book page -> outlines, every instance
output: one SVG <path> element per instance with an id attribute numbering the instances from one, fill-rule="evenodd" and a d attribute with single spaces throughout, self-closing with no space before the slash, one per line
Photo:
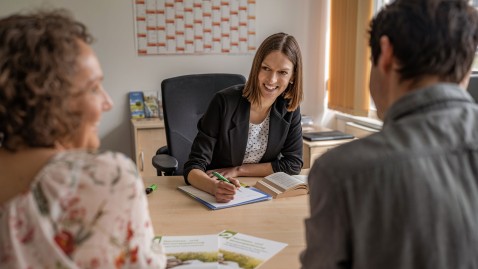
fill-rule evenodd
<path id="1" fill-rule="evenodd" d="M 308 175 L 295 175 L 291 176 L 301 181 L 306 184 L 308 184 Z"/>
<path id="2" fill-rule="evenodd" d="M 223 269 L 228 268 L 248 268 L 252 269 L 257 268 L 288 245 L 285 243 L 269 240 L 252 236 L 239 233 L 233 231 L 225 230 L 219 234 L 219 244 L 220 248 L 219 250 L 222 255 L 222 260 L 220 257 L 219 268 Z"/>
<path id="3" fill-rule="evenodd" d="M 189 185 L 190 186 L 179 186 L 178 188 L 208 203 L 216 208 L 220 208 L 229 207 L 236 205 L 242 204 L 249 201 L 267 197 L 269 196 L 265 194 L 251 189 L 242 187 L 237 190 L 235 196 L 234 194 L 234 199 L 226 203 L 220 203 L 216 202 L 216 198 L 212 195 L 206 192 L 200 190 L 194 187 Z"/>
<path id="4" fill-rule="evenodd" d="M 286 190 L 296 185 L 303 184 L 305 183 L 301 180 L 287 174 L 283 172 L 278 172 L 276 173 L 275 173 L 265 177 L 267 179 L 274 183 L 280 187 Z"/>

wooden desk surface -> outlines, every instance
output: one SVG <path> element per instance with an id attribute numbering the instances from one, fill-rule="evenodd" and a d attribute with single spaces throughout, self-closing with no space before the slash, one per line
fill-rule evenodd
<path id="1" fill-rule="evenodd" d="M 214 234 L 226 229 L 262 238 L 287 243 L 288 246 L 261 266 L 260 269 L 287 269 L 300 268 L 299 254 L 305 247 L 305 233 L 304 220 L 309 214 L 308 195 L 276 199 L 268 201 L 213 211 L 208 209 L 197 201 L 176 189 L 178 186 L 185 185 L 182 175 L 172 177 L 148 177 L 144 179 L 145 185 L 158 184 L 158 189 L 148 195 L 149 207 L 154 229 L 157 235 L 191 235 Z M 252 185 L 260 178 L 243 178 L 241 182 Z"/>

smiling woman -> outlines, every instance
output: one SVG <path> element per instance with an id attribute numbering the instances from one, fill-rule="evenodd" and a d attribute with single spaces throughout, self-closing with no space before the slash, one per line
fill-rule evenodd
<path id="1" fill-rule="evenodd" d="M 97 58 L 89 44 L 92 39 L 84 25 L 74 20 L 67 11 L 57 10 L 13 15 L 0 19 L 0 223 L 0 268 L 153 268 L 164 268 L 165 258 L 161 251 L 153 253 L 151 244 L 154 234 L 150 221 L 143 185 L 132 161 L 122 154 L 110 152 L 96 152 L 100 145 L 98 126 L 102 113 L 112 109 L 112 101 L 102 86 L 103 73 Z"/>
<path id="2" fill-rule="evenodd" d="M 78 72 L 73 78 L 74 91 L 74 97 L 69 100 L 69 107 L 74 111 L 81 115 L 81 123 L 73 136 L 72 147 L 95 149 L 99 148 L 100 142 L 98 135 L 98 127 L 102 112 L 110 110 L 113 104 L 110 97 L 104 90 L 102 85 L 103 75 L 100 65 L 97 58 L 91 48 L 85 42 L 79 41 L 80 55 L 77 62 Z"/>
<path id="3" fill-rule="evenodd" d="M 264 40 L 256 52 L 248 80 L 245 85 L 238 85 L 222 90 L 215 95 L 206 112 L 198 123 L 198 133 L 192 146 L 188 162 L 184 166 L 184 175 L 186 182 L 215 196 L 218 202 L 228 202 L 233 198 L 239 183 L 235 178 L 241 176 L 264 176 L 277 172 L 284 172 L 290 174 L 298 174 L 302 167 L 302 137 L 301 118 L 299 105 L 303 97 L 302 82 L 302 62 L 300 50 L 297 42 L 293 36 L 283 33 L 278 33 L 270 36 Z M 219 172 L 228 179 L 231 183 L 215 180 L 212 175 L 213 171 Z"/>

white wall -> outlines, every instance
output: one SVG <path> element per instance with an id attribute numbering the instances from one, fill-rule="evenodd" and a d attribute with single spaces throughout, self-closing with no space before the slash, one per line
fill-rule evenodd
<path id="1" fill-rule="evenodd" d="M 134 41 L 133 0 L 0 0 L 0 17 L 22 10 L 30 10 L 42 7 L 61 7 L 71 10 L 76 18 L 86 24 L 96 40 L 93 46 L 100 60 L 105 75 L 104 84 L 105 88 L 110 94 L 115 104 L 114 108 L 103 116 L 100 131 L 102 142 L 102 148 L 122 152 L 131 156 L 131 143 L 129 115 L 129 109 L 127 101 L 127 93 L 132 90 L 140 90 L 159 89 L 162 80 L 168 77 L 186 74 L 216 72 L 237 73 L 243 74 L 247 79 L 253 55 L 189 55 L 137 56 Z M 281 31 L 294 35 L 300 44 L 304 62 L 305 101 L 301 105 L 302 113 L 313 116 L 316 122 L 320 122 L 323 112 L 324 84 L 323 71 L 325 44 L 317 33 L 324 33 L 326 20 L 317 10 L 327 7 L 327 0 L 256 0 L 256 10 L 257 46 L 270 34 Z"/>

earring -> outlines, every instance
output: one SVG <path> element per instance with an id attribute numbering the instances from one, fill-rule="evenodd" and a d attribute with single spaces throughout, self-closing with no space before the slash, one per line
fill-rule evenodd
<path id="1" fill-rule="evenodd" d="M 291 81 L 288 83 L 292 84 L 295 82 Z"/>

